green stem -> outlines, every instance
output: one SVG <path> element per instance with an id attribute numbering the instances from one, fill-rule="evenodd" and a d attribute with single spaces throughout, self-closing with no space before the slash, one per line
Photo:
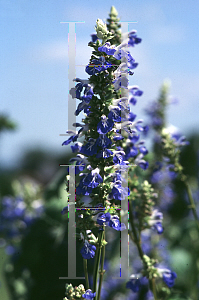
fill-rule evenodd
<path id="1" fill-rule="evenodd" d="M 132 206 L 131 201 L 129 201 L 129 218 L 133 234 L 134 238 L 130 235 L 135 244 L 136 244 L 138 251 L 140 257 L 143 262 L 144 266 L 145 264 L 145 262 L 143 258 L 144 253 L 143 252 L 141 246 L 141 242 L 140 237 L 138 238 L 136 230 L 133 219 Z M 153 293 L 154 297 L 155 300 L 158 300 L 156 293 L 155 279 L 153 278 L 151 279 L 149 279 L 149 284 L 150 288 Z"/>
<path id="2" fill-rule="evenodd" d="M 106 271 L 102 268 L 104 268 L 105 252 L 105 244 L 102 248 L 101 264 L 100 277 L 99 283 L 98 294 L 98 298 L 96 299 L 100 300 L 101 289 L 103 280 L 103 276 L 105 272 Z M 103 239 L 105 239 L 105 226 L 103 226 L 104 231 L 103 234 Z"/>
<path id="3" fill-rule="evenodd" d="M 134 224 L 133 220 L 132 205 L 130 200 L 129 203 L 129 218 L 132 229 L 133 235 L 134 238 L 132 238 L 137 247 L 139 254 L 140 257 L 143 261 L 143 255 L 144 255 L 141 247 L 141 243 L 140 239 L 138 239 L 136 230 Z M 132 237 L 131 235 L 132 233 L 129 235 Z"/>
<path id="4" fill-rule="evenodd" d="M 84 271 L 86 283 L 86 290 L 90 289 L 89 288 L 89 283 L 88 274 L 87 263 L 87 259 L 83 259 Z"/>
<path id="5" fill-rule="evenodd" d="M 185 185 L 189 200 L 190 204 L 190 208 L 192 209 L 193 215 L 195 219 L 198 229 L 199 231 L 199 222 L 195 206 L 194 200 L 192 196 L 191 190 L 189 186 L 189 185 L 186 180 L 183 180 L 183 181 Z"/>
<path id="6" fill-rule="evenodd" d="M 158 300 L 156 292 L 155 279 L 156 278 L 153 278 L 149 280 L 149 284 L 150 288 L 153 293 L 154 297 L 155 300 Z"/>
<path id="7" fill-rule="evenodd" d="M 101 231 L 98 235 L 99 239 L 98 237 L 98 245 L 96 250 L 95 259 L 94 267 L 93 278 L 93 287 L 92 292 L 95 293 L 97 289 L 97 286 L 98 272 L 100 260 L 101 248 L 101 244 L 102 236 L 103 232 Z M 96 300 L 97 298 L 98 297 L 93 298 Z"/>

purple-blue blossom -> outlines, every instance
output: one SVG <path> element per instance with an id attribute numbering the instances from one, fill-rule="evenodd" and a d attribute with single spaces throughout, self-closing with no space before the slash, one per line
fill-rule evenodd
<path id="1" fill-rule="evenodd" d="M 99 213 L 97 218 L 97 222 L 99 225 L 103 225 L 104 223 L 109 221 L 111 218 L 111 217 L 110 213 L 104 213 L 106 214 L 102 213 Z"/>
<path id="2" fill-rule="evenodd" d="M 165 283 L 169 288 L 173 287 L 175 283 L 175 279 L 177 278 L 177 274 L 168 269 L 157 268 L 159 273 L 161 274 L 162 278 Z"/>
<path id="3" fill-rule="evenodd" d="M 62 216 L 63 215 L 68 213 L 68 206 L 67 206 L 63 208 L 61 212 Z"/>
<path id="4" fill-rule="evenodd" d="M 136 32 L 137 31 L 133 30 L 129 32 L 128 36 L 129 40 L 128 41 L 128 45 L 134 47 L 135 44 L 139 44 L 142 40 L 142 39 L 137 37 Z"/>
<path id="5" fill-rule="evenodd" d="M 155 229 L 159 235 L 160 234 L 163 232 L 162 222 L 163 218 L 163 214 L 156 209 L 154 211 L 153 209 L 152 216 L 151 214 L 149 221 L 148 219 L 148 224 L 153 228 L 151 229 Z"/>
<path id="6" fill-rule="evenodd" d="M 117 77 L 114 81 L 113 79 L 114 88 L 116 91 L 120 89 L 120 88 L 124 88 L 127 89 L 129 80 L 128 81 L 127 77 L 119 75 L 119 77 Z"/>
<path id="7" fill-rule="evenodd" d="M 131 55 L 129 51 L 126 51 L 121 48 L 117 48 L 117 50 L 114 54 L 113 56 L 118 60 L 121 60 L 122 57 L 125 57 L 126 58 L 128 62 L 133 61 L 135 61 L 133 57 Z"/>
<path id="8" fill-rule="evenodd" d="M 121 122 L 121 108 L 118 106 L 116 106 L 110 105 L 109 108 L 110 111 L 108 115 L 108 118 L 114 121 L 115 122 Z"/>
<path id="9" fill-rule="evenodd" d="M 125 154 L 125 152 L 121 150 L 117 151 L 115 150 L 113 153 L 114 157 L 113 155 L 113 160 L 114 164 L 118 164 L 123 165 L 121 164 L 126 164 L 124 160 Z"/>
<path id="10" fill-rule="evenodd" d="M 77 154 L 77 156 L 76 157 L 69 160 L 70 164 L 71 163 L 75 161 L 76 161 L 76 165 L 77 167 L 76 169 L 78 175 L 80 171 L 81 173 L 85 168 L 88 163 L 88 162 L 87 158 L 83 155 L 81 154 Z"/>
<path id="11" fill-rule="evenodd" d="M 98 149 L 97 146 L 96 140 L 92 138 L 89 138 L 89 140 L 87 144 L 82 146 L 81 149 L 81 151 L 80 152 L 85 155 L 87 156 L 91 156 L 96 154 Z"/>
<path id="12" fill-rule="evenodd" d="M 144 92 L 140 90 L 138 86 L 132 86 L 128 88 L 129 92 L 133 95 L 132 96 L 129 101 L 130 104 L 135 105 L 137 103 L 137 99 L 134 97 L 138 97 L 142 96 L 143 93 Z"/>
<path id="13" fill-rule="evenodd" d="M 137 293 L 140 289 L 143 286 L 147 286 L 148 284 L 148 279 L 146 277 L 142 277 L 141 274 L 138 274 L 136 279 L 136 274 L 135 276 L 134 274 L 130 276 L 130 280 L 126 283 L 126 288 L 128 288 L 132 290 L 133 292 Z"/>
<path id="14" fill-rule="evenodd" d="M 140 153 L 136 158 L 134 162 L 134 163 L 138 165 L 144 170 L 146 170 L 147 169 L 149 165 L 148 162 L 142 159 L 144 155 L 142 154 L 144 153 Z"/>
<path id="15" fill-rule="evenodd" d="M 119 217 L 116 215 L 110 215 L 110 213 L 100 213 L 98 214 L 97 223 L 102 226 L 105 222 L 109 227 L 111 227 L 116 230 L 118 231 L 122 231 L 126 229 L 126 228 L 125 224 L 121 223 L 120 225 Z"/>
<path id="16" fill-rule="evenodd" d="M 110 42 L 106 42 L 103 46 L 99 47 L 98 46 L 98 51 L 104 52 L 108 55 L 113 55 L 116 51 L 115 46 L 113 45 L 111 46 Z"/>
<path id="17" fill-rule="evenodd" d="M 83 258 L 85 259 L 89 259 L 94 257 L 95 255 L 96 246 L 94 245 L 88 244 L 90 243 L 86 240 L 85 239 L 84 245 L 81 249 L 80 252 Z M 87 299 L 89 299 L 88 297 Z"/>
<path id="18" fill-rule="evenodd" d="M 111 218 L 108 224 L 109 226 L 118 231 L 122 231 L 126 229 L 126 227 L 124 223 L 121 223 L 120 225 L 119 217 L 116 215 L 112 216 L 111 217 Z"/>
<path id="19" fill-rule="evenodd" d="M 81 180 L 79 184 L 76 189 L 76 194 L 78 195 L 82 194 L 83 195 L 90 195 L 92 192 L 93 188 L 88 186 L 84 185 L 83 181 Z"/>
<path id="20" fill-rule="evenodd" d="M 105 149 L 100 150 L 96 155 L 96 158 L 103 158 L 101 157 L 105 158 L 105 159 L 110 157 L 113 153 L 111 150 L 107 149 L 103 148 Z"/>
<path id="21" fill-rule="evenodd" d="M 130 195 L 130 191 L 128 187 L 122 187 L 121 182 L 119 181 L 115 181 L 117 182 L 111 183 L 112 187 L 112 190 L 108 197 L 110 199 L 115 198 L 113 199 L 119 200 L 123 200 L 128 196 Z"/>
<path id="22" fill-rule="evenodd" d="M 76 145 L 71 145 L 71 149 L 73 153 L 75 153 L 79 152 L 82 146 L 82 143 L 81 142 L 77 142 L 77 143 L 74 144 Z"/>
<path id="23" fill-rule="evenodd" d="M 135 280 L 131 280 L 126 283 L 126 288 L 128 288 L 132 290 L 134 292 L 138 292 L 140 288 L 140 280 L 138 279 L 133 279 Z"/>
<path id="24" fill-rule="evenodd" d="M 13 250 L 12 239 L 17 239 L 15 238 L 21 239 L 22 235 L 26 231 L 27 227 L 33 223 L 36 219 L 36 218 L 40 217 L 44 210 L 43 201 L 39 199 L 32 201 L 31 206 L 27 208 L 27 204 L 21 196 L 17 196 L 16 198 L 6 196 L 2 198 L 2 206 L 0 214 L 1 223 L 0 226 L 0 233 L 4 238 L 8 240 L 8 244 L 6 250 L 8 255 L 12 255 L 14 253 Z"/>
<path id="25" fill-rule="evenodd" d="M 70 136 L 68 140 L 67 140 L 62 143 L 62 147 L 63 145 L 67 145 L 71 143 L 72 142 L 74 142 L 78 140 L 76 139 L 80 136 L 77 134 Z"/>
<path id="26" fill-rule="evenodd" d="M 98 39 L 97 35 L 98 34 L 94 33 L 90 35 L 92 39 L 92 42 L 95 43 Z"/>
<path id="27" fill-rule="evenodd" d="M 86 174 L 82 180 L 83 184 L 89 187 L 96 188 L 99 184 L 103 182 L 103 180 L 99 173 L 99 168 L 97 168 L 91 171 L 91 173 L 87 174 Z"/>
<path id="28" fill-rule="evenodd" d="M 85 71 L 90 75 L 94 75 L 101 72 L 106 70 L 112 66 L 112 64 L 107 62 L 106 61 L 104 57 L 105 56 L 101 56 L 98 60 L 96 59 L 94 59 L 92 60 L 90 65 L 86 66 L 86 67 Z"/>
<path id="29" fill-rule="evenodd" d="M 82 295 L 83 298 L 91 300 L 96 296 L 96 292 L 94 293 L 93 294 L 91 289 L 87 289 L 89 290 L 86 290 L 85 294 Z"/>
<path id="30" fill-rule="evenodd" d="M 110 119 L 108 118 L 104 115 L 101 116 L 101 120 L 97 125 L 97 132 L 100 134 L 105 134 L 112 130 L 113 126 L 114 126 L 114 122 Z"/>
<path id="31" fill-rule="evenodd" d="M 93 89 L 92 85 L 88 84 L 88 80 L 86 80 L 84 81 L 78 78 L 75 78 L 74 81 L 80 82 L 74 87 L 76 88 L 71 88 L 70 92 L 69 93 L 71 94 L 72 98 L 76 98 L 78 99 L 86 102 L 89 103 L 93 95 Z M 81 94 L 84 87 L 84 94 L 82 97 Z"/>
<path id="32" fill-rule="evenodd" d="M 107 134 L 100 134 L 98 139 L 96 140 L 96 144 L 100 147 L 105 148 L 109 148 L 112 144 L 111 138 L 110 140 L 106 135 Z"/>

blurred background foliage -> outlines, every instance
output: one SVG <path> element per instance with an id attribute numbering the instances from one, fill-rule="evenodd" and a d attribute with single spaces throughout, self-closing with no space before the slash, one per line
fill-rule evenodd
<path id="1" fill-rule="evenodd" d="M 0 298 L 4 300 L 46 300 L 64 299 L 66 282 L 71 283 L 75 286 L 85 282 L 81 280 L 60 280 L 59 277 L 67 277 L 68 270 L 67 266 L 68 252 L 68 221 L 67 214 L 62 215 L 61 211 L 67 204 L 66 181 L 67 169 L 58 164 L 68 164 L 70 158 L 76 156 L 71 153 L 61 157 L 37 148 L 25 151 L 17 168 L 1 168 L 0 175 L 1 213 L 3 209 L 2 200 L 6 197 L 13 199 L 17 196 L 21 195 L 25 202 L 31 204 L 34 200 L 43 199 L 43 205 L 44 211 L 37 216 L 32 223 L 28 224 L 20 236 L 10 236 L 6 238 L 5 231 L 0 231 L 0 250 L 1 256 L 0 265 L 1 275 Z M 167 248 L 172 267 L 178 276 L 174 287 L 167 299 L 199 299 L 199 237 L 186 195 L 184 188 L 177 178 L 174 182 L 175 196 L 173 202 L 169 207 L 164 223 L 164 237 L 156 236 L 160 246 Z M 119 258 L 117 254 L 119 250 L 118 233 L 107 229 L 107 240 L 112 242 L 107 244 L 105 267 L 107 271 L 104 278 L 105 283 L 102 292 L 103 299 L 124 299 L 121 292 L 128 293 L 125 289 L 125 282 L 111 282 L 109 272 L 117 272 Z M 189 176 L 189 180 L 199 214 L 198 196 L 199 192 L 199 174 L 198 170 L 199 158 L 199 133 L 186 137 L 190 144 L 183 148 L 181 154 L 181 161 L 185 174 Z M 81 244 L 77 238 L 77 276 L 84 277 L 82 258 L 80 254 Z M 0 119 L 1 130 L 14 129 L 15 125 L 6 117 Z M 131 244 L 130 249 L 130 257 L 135 260 L 136 251 Z M 87 268 L 92 275 L 93 261 L 89 260 Z M 135 299 L 132 291 L 128 291 L 129 299 Z M 15 252 L 10 251 L 9 244 L 13 245 Z M 133 261 L 134 265 L 140 262 Z M 143 171 L 138 175 L 143 176 Z M 168 243 L 165 247 L 164 240 Z M 139 299 L 143 299 L 140 294 Z"/>

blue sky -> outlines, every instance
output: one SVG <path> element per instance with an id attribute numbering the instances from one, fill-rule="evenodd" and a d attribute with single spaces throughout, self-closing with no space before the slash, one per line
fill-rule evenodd
<path id="1" fill-rule="evenodd" d="M 68 124 L 67 116 L 68 86 L 68 25 L 59 23 L 66 21 L 85 21 L 85 24 L 76 24 L 76 65 L 87 65 L 92 49 L 86 45 L 91 40 L 90 35 L 94 30 L 97 18 L 105 21 L 112 5 L 116 7 L 121 21 L 137 21 L 137 23 L 129 25 L 129 30 L 136 29 L 138 36 L 142 39 L 142 43 L 130 49 L 131 54 L 139 64 L 130 80 L 130 85 L 138 85 L 144 92 L 143 96 L 139 98 L 138 103 L 132 110 L 140 118 L 146 119 L 143 110 L 149 102 L 156 98 L 163 80 L 168 77 L 171 81 L 171 87 L 170 94 L 179 99 L 179 104 L 170 106 L 168 110 L 168 122 L 180 128 L 181 132 L 186 135 L 198 131 L 199 123 L 198 113 L 199 109 L 199 34 L 199 24 L 198 17 L 199 1 L 157 1 L 146 0 L 132 1 L 79 1 L 39 1 L 21 0 L 15 1 L 5 0 L 0 2 L 0 37 L 1 41 L 0 56 L 1 69 L 0 78 L 1 83 L 0 96 L 0 112 L 5 113 L 18 124 L 18 130 L 14 133 L 5 133 L 1 135 L 0 158 L 0 164 L 7 165 L 16 165 L 24 150 L 30 147 L 44 147 L 56 154 L 70 152 L 70 146 L 62 147 L 61 144 L 66 138 L 58 135 L 66 132 Z M 83 79 L 89 79 L 83 67 L 76 67 L 76 76 Z"/>

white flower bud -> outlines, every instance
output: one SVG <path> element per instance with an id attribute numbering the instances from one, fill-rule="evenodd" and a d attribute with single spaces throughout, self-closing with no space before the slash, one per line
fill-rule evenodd
<path id="1" fill-rule="evenodd" d="M 97 19 L 95 28 L 96 28 L 97 37 L 101 39 L 102 39 L 109 34 L 108 33 L 108 32 L 106 24 L 105 25 L 101 19 Z"/>

